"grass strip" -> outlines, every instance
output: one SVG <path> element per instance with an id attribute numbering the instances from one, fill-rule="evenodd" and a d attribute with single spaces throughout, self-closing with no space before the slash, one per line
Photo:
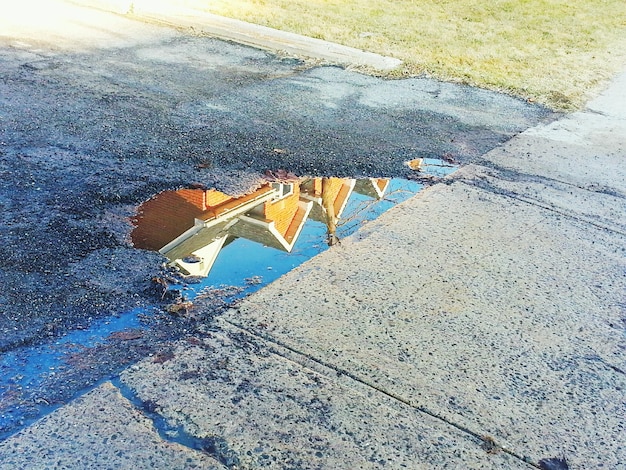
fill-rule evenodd
<path id="1" fill-rule="evenodd" d="M 354 47 L 401 59 L 405 65 L 389 75 L 393 77 L 421 76 L 425 75 L 509 93 L 561 110 L 577 109 L 609 79 L 626 65 L 626 4 L 621 0 L 441 0 L 177 0 L 190 6 L 221 15 Z"/>

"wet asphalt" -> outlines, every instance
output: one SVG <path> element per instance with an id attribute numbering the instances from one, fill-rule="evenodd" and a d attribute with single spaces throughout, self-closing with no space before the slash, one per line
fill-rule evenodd
<path id="1" fill-rule="evenodd" d="M 281 56 L 228 42 L 156 26 L 59 2 L 57 12 L 67 12 L 66 20 L 42 24 L 41 29 L 20 27 L 23 17 L 4 17 L 0 42 L 0 352 L 6 353 L 22 346 L 49 342 L 71 330 L 88 328 L 92 321 L 138 307 L 164 307 L 167 301 L 152 278 L 165 275 L 160 255 L 134 249 L 129 242 L 130 218 L 140 203 L 161 191 L 193 186 L 215 187 L 226 192 L 242 193 L 260 183 L 266 170 L 286 169 L 300 176 L 402 177 L 410 174 L 404 162 L 418 157 L 451 159 L 467 164 L 531 126 L 556 118 L 548 109 L 501 94 L 423 78 L 389 81 L 332 66 L 313 66 L 302 58 Z M 123 366 L 154 351 L 157 344 L 188 334 L 197 324 L 162 313 L 151 319 L 153 335 L 131 350 L 113 346 L 69 377 L 62 377 L 46 400 L 58 404 Z M 72 27 L 80 27 L 81 34 L 73 35 Z"/>

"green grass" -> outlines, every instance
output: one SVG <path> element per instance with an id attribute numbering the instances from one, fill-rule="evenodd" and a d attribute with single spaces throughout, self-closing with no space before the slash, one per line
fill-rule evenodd
<path id="1" fill-rule="evenodd" d="M 569 110 L 578 108 L 606 82 L 626 65 L 626 4 L 622 0 L 300 0 L 178 0 L 214 13 L 334 42 L 402 59 L 405 65 L 392 76 L 416 76 L 425 74 L 445 80 L 460 82 L 514 94 L 562 110 Z"/>

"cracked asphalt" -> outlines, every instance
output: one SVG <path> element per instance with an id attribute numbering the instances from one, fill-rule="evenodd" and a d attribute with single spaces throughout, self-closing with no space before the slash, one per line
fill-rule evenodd
<path id="1" fill-rule="evenodd" d="M 164 306 L 150 279 L 161 272 L 161 257 L 130 247 L 128 218 L 140 203 L 162 190 L 199 184 L 240 194 L 260 183 L 264 170 L 284 168 L 301 176 L 407 176 L 406 159 L 448 155 L 466 167 L 363 228 L 355 235 L 246 299 L 238 308 L 216 316 L 216 309 L 208 305 L 199 321 L 188 322 L 162 314 L 152 319 L 151 336 L 119 343 L 83 360 L 63 391 L 51 387 L 50 402 L 62 403 L 130 362 L 144 359 L 123 371 L 115 386 L 107 382 L 0 443 L 1 468 L 138 468 L 544 468 L 564 457 L 571 469 L 624 466 L 624 331 L 626 177 L 623 173 L 626 75 L 617 78 L 610 89 L 581 112 L 558 118 L 549 111 L 508 96 L 425 79 L 386 81 L 331 66 L 310 66 L 309 62 L 54 1 L 55 21 L 33 22 L 25 11 L 0 19 L 0 273 L 0 351 L 47 342 L 98 319 L 140 306 Z M 3 390 L 2 405 L 16 400 L 12 390 Z"/>

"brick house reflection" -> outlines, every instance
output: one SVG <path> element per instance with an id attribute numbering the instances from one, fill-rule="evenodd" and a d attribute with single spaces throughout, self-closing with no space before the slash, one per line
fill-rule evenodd
<path id="1" fill-rule="evenodd" d="M 223 247 L 237 238 L 243 238 L 290 253 L 308 217 L 323 222 L 327 222 L 327 214 L 322 202 L 322 188 L 326 192 L 325 197 L 333 203 L 334 218 L 340 217 L 353 190 L 379 200 L 383 196 L 389 180 L 367 179 L 358 181 L 346 178 L 324 178 L 325 186 L 320 178 L 312 178 L 294 182 L 280 182 L 266 183 L 250 194 L 240 197 L 233 197 L 216 190 L 190 189 L 163 192 L 142 204 L 132 221 L 135 227 L 131 234 L 134 247 L 158 251 L 164 255 L 186 275 L 206 277 Z"/>

